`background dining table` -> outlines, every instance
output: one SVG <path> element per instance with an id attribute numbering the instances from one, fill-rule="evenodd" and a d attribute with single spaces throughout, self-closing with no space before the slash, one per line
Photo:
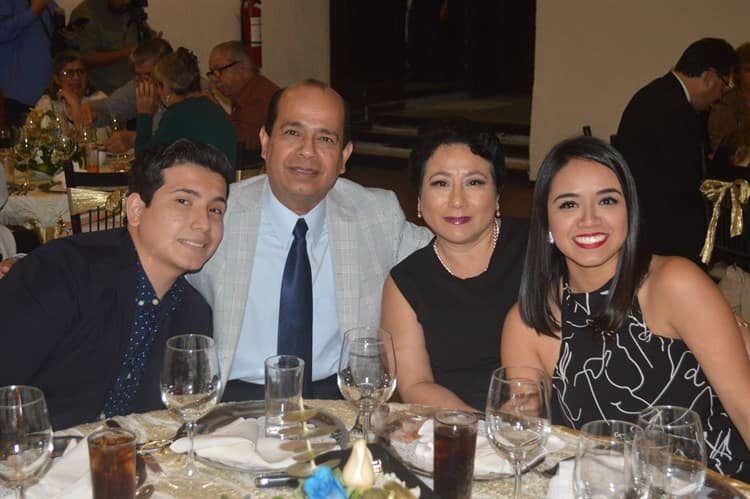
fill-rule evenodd
<path id="1" fill-rule="evenodd" d="M 152 454 L 166 471 L 159 473 L 149 469 L 145 483 L 153 485 L 157 488 L 153 498 L 198 498 L 213 497 L 219 499 L 273 498 L 292 498 L 294 488 L 256 488 L 254 482 L 256 475 L 249 472 L 233 471 L 203 464 L 198 464 L 204 479 L 208 479 L 211 483 L 208 487 L 189 493 L 182 491 L 178 494 L 171 492 L 167 480 L 170 464 L 179 456 L 169 451 L 160 451 Z M 178 417 L 165 410 L 146 413 L 115 418 L 120 425 L 135 432 L 140 443 L 149 440 L 171 438 L 183 423 Z M 576 437 L 574 431 L 554 426 L 553 433 L 566 443 L 563 448 L 549 455 L 545 463 L 523 475 L 523 491 L 526 496 L 546 498 L 551 478 L 540 471 L 549 468 L 548 464 L 575 455 Z M 472 498 L 493 499 L 512 496 L 513 488 L 513 478 L 488 481 L 473 481 Z M 353 423 L 355 415 L 353 407 L 345 401 L 319 400 L 308 400 L 305 404 L 339 418 L 348 429 Z M 102 422 L 81 425 L 55 434 L 86 435 L 103 426 Z M 389 403 L 389 408 L 392 415 L 398 411 L 406 411 L 410 406 L 397 403 Z M 746 497 L 750 498 L 750 486 L 740 489 Z"/>

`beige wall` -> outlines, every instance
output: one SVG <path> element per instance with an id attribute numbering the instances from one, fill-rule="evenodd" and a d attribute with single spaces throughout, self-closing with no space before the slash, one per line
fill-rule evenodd
<path id="1" fill-rule="evenodd" d="M 580 133 L 584 124 L 591 125 L 594 135 L 607 138 L 616 131 L 621 113 L 632 95 L 643 85 L 667 72 L 690 42 L 708 36 L 724 38 L 735 46 L 750 39 L 750 3 L 746 0 L 723 0 L 719 2 L 707 2 L 703 0 L 537 0 L 536 50 L 531 129 L 531 177 L 535 179 L 537 168 L 547 151 L 559 140 Z"/>
<path id="2" fill-rule="evenodd" d="M 326 81 L 330 80 L 329 29 L 328 0 L 265 0 L 263 4 L 263 72 L 280 85 L 285 85 L 307 77 L 313 77 Z M 164 37 L 172 43 L 174 47 L 183 46 L 191 49 L 198 56 L 203 72 L 207 71 L 208 56 L 212 47 L 221 42 L 240 38 L 240 0 L 150 0 L 147 11 L 150 25 L 157 31 L 163 31 Z M 81 0 L 57 0 L 68 14 Z"/>

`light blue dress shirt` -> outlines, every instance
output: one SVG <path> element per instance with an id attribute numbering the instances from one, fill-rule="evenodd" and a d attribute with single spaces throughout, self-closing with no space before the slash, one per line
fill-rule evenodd
<path id="1" fill-rule="evenodd" d="M 264 360 L 277 354 L 277 342 L 280 294 L 283 271 L 293 238 L 292 232 L 299 216 L 280 203 L 269 188 L 265 188 L 259 231 L 240 338 L 229 378 L 260 384 L 264 384 Z M 313 382 L 336 374 L 341 343 L 337 312 L 333 266 L 330 251 L 326 219 L 325 199 L 312 210 L 303 216 L 309 228 L 306 239 L 312 274 L 313 290 Z"/>

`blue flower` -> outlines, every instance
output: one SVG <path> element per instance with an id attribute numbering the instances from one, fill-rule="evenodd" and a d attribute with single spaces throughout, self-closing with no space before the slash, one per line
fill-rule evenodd
<path id="1" fill-rule="evenodd" d="M 313 476 L 305 480 L 303 487 L 305 493 L 309 499 L 347 499 L 346 493 L 342 485 L 333 474 L 331 468 L 327 466 L 322 466 L 318 468 Z"/>

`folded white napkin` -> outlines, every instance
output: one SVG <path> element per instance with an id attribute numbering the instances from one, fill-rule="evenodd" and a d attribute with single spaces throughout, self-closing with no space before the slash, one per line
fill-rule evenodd
<path id="1" fill-rule="evenodd" d="M 261 424 L 255 419 L 246 419 L 241 417 L 211 434 L 197 435 L 194 440 L 194 447 L 196 454 L 202 457 L 228 465 L 251 468 L 268 468 L 281 469 L 295 463 L 291 456 L 295 453 L 281 450 L 281 440 L 263 436 Z M 188 452 L 189 442 L 187 438 L 181 438 L 174 442 L 170 448 L 173 452 L 181 453 Z"/>
<path id="2" fill-rule="evenodd" d="M 574 460 L 569 460 L 560 462 L 558 472 L 550 481 L 547 496 L 548 499 L 574 499 L 573 484 L 573 478 Z"/>
<path id="3" fill-rule="evenodd" d="M 513 466 L 496 452 L 485 435 L 484 422 L 479 420 L 478 426 L 474 468 L 475 477 L 494 473 L 513 474 Z M 418 432 L 419 436 L 415 450 L 416 457 L 423 465 L 423 469 L 432 470 L 434 450 L 434 423 L 433 419 L 428 419 L 420 428 Z M 562 440 L 554 436 L 549 436 L 543 452 L 535 459 L 525 464 L 529 465 L 535 462 L 546 453 L 554 452 L 563 448 L 565 444 Z"/>
<path id="4" fill-rule="evenodd" d="M 51 498 L 68 499 L 91 497 L 92 492 L 87 441 L 83 439 L 77 443 L 71 443 L 64 455 L 53 462 L 49 470 L 38 483 L 26 489 L 25 494 L 28 499 L 47 499 Z M 12 497 L 11 494 L 4 497 Z"/>

